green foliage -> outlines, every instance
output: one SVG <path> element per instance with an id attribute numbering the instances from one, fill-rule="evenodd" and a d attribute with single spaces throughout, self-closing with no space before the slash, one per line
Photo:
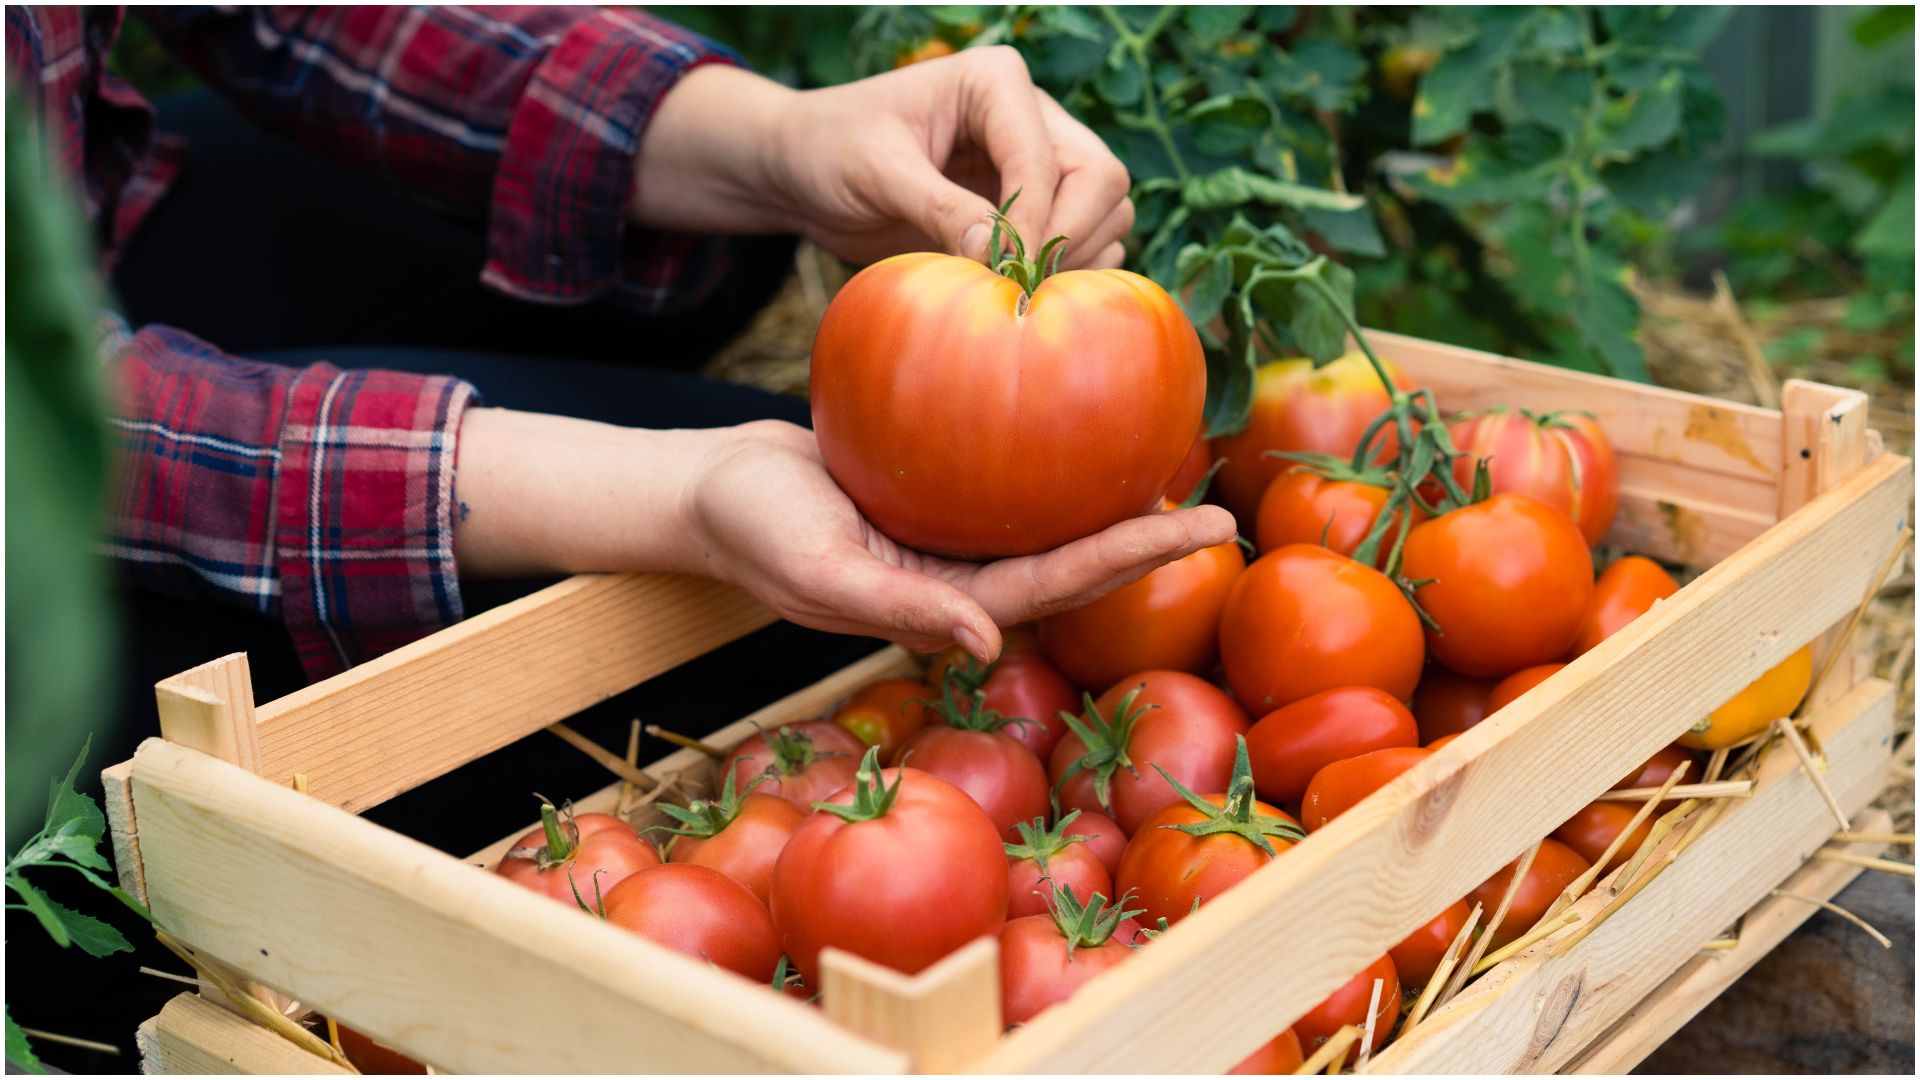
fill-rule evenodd
<path id="1" fill-rule="evenodd" d="M 854 75 L 846 44 L 861 9 L 850 6 L 794 5 L 708 6 L 649 6 L 648 11 L 735 48 L 758 72 L 790 86 L 807 88 L 850 82 Z"/>
<path id="2" fill-rule="evenodd" d="M 13 1020 L 8 1007 L 5 1014 L 5 1057 L 8 1062 L 31 1074 L 45 1074 L 46 1070 L 34 1052 L 26 1035 Z"/>

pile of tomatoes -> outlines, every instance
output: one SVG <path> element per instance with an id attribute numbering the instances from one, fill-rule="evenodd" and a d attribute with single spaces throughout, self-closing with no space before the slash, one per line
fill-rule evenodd
<path id="1" fill-rule="evenodd" d="M 1194 442 L 1167 498 L 1186 498 L 1219 455 L 1218 495 L 1259 544 L 1251 563 L 1236 542 L 1197 552 L 1080 609 L 1007 630 L 1002 657 L 986 666 L 956 647 L 931 658 L 923 679 L 889 679 L 861 689 L 829 716 L 757 734 L 726 755 L 716 798 L 664 809 L 674 822 L 641 835 L 613 816 L 555 811 L 501 863 L 500 874 L 656 941 L 804 999 L 819 989 L 821 950 L 834 946 L 911 975 L 983 934 L 999 936 L 1005 1021 L 1022 1024 L 1137 950 L 1674 593 L 1679 585 L 1656 562 L 1629 555 L 1595 576 L 1592 547 L 1608 530 L 1618 499 L 1618 474 L 1606 435 L 1588 416 L 1492 408 L 1450 423 L 1459 479 L 1470 486 L 1479 470 L 1485 497 L 1435 513 L 1405 500 L 1373 560 L 1352 558 L 1390 500 L 1358 471 L 1314 470 L 1265 451 L 1351 455 L 1387 396 L 1357 353 L 1316 371 L 1301 360 L 1269 364 L 1260 373 L 1253 421 L 1239 437 Z M 1376 980 L 1382 987 L 1372 1025 L 1375 1049 L 1390 1039 L 1404 999 L 1428 981 L 1477 900 L 1490 912 L 1508 889 L 1512 864 L 1425 924 L 1241 1065 L 1237 1072 L 1287 1072 L 1344 1025 L 1366 1026 Z M 1628 825 L 1636 804 L 1599 801 L 1583 809 L 1543 842 L 1492 945 L 1522 936 Z M 1691 755 L 1741 740 L 1806 689 L 1804 650 L 1619 784 L 1655 787 Z M 1650 825 L 1643 821 L 1613 859 L 1629 857 Z"/>

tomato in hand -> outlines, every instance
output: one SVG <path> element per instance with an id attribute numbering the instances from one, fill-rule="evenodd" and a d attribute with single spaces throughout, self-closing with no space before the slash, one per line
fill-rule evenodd
<path id="1" fill-rule="evenodd" d="M 976 690 L 964 709 L 952 695 L 957 682 L 949 678 L 946 695 L 931 705 L 937 720 L 899 750 L 894 765 L 908 765 L 955 785 L 976 801 L 1006 841 L 1019 841 L 1018 824 L 1047 814 L 1050 808 L 1048 774 L 1034 754 L 1006 732 L 1007 719 L 984 707 L 985 690 Z"/>
<path id="2" fill-rule="evenodd" d="M 737 781 L 743 788 L 756 775 L 764 773 L 770 777 L 758 790 L 783 797 L 804 809 L 850 784 L 867 745 L 847 728 L 826 719 L 785 725 L 771 733 L 763 731 L 743 741 L 729 753 L 722 767 L 735 773 Z"/>
<path id="3" fill-rule="evenodd" d="M 1274 360 L 1261 365 L 1256 373 L 1251 413 L 1246 427 L 1238 434 L 1214 439 L 1214 453 L 1228 462 L 1216 478 L 1220 503 L 1235 515 L 1242 535 L 1254 534 L 1259 502 L 1272 480 L 1292 466 L 1287 459 L 1262 456 L 1265 450 L 1320 452 L 1350 458 L 1369 424 L 1391 405 L 1386 391 L 1365 355 L 1355 351 L 1317 368 L 1307 359 Z M 1386 457 L 1397 452 L 1398 440 L 1389 430 L 1374 442 Z M 1389 363 L 1387 372 L 1401 390 L 1415 389 L 1413 382 Z"/>
<path id="4" fill-rule="evenodd" d="M 1263 717 L 1248 733 L 1247 740 L 1255 787 L 1261 798 L 1275 804 L 1298 805 L 1315 774 L 1322 768 L 1340 760 L 1391 747 L 1417 747 L 1420 733 L 1414 717 L 1397 699 L 1373 687 L 1341 687 L 1304 698 Z"/>
<path id="5" fill-rule="evenodd" d="M 1375 981 L 1383 983 L 1377 1004 L 1373 1011 L 1372 1050 L 1377 1051 L 1390 1035 L 1401 1004 L 1400 981 L 1390 954 L 1375 961 L 1312 1010 L 1295 1022 L 1293 1029 L 1300 1039 L 1302 1050 L 1310 1055 L 1347 1024 L 1365 1030 Z M 1340 1063 L 1358 1057 L 1358 1041 L 1335 1062 Z"/>
<path id="6" fill-rule="evenodd" d="M 1374 751 L 1331 763 L 1319 770 L 1308 784 L 1302 800 L 1301 822 L 1309 833 L 1317 830 L 1396 778 L 1424 761 L 1434 753 L 1433 749 L 1416 747 L 1396 747 Z"/>
<path id="7" fill-rule="evenodd" d="M 1443 665 L 1465 675 L 1499 679 L 1527 667 L 1558 660 L 1576 639 L 1593 591 L 1592 561 L 1585 541 L 1567 514 L 1524 494 L 1504 494 L 1449 512 L 1412 529 L 1404 547 L 1402 574 L 1420 584 L 1414 598 L 1443 631 L 1426 630 L 1426 650 Z"/>
<path id="8" fill-rule="evenodd" d="M 1156 812 L 1132 835 L 1114 880 L 1123 896 L 1135 897 L 1147 925 L 1165 918 L 1169 925 L 1181 921 L 1203 901 L 1212 898 L 1259 870 L 1305 835 L 1291 815 L 1256 799 L 1244 738 L 1236 738 L 1237 750 L 1230 783 L 1225 794 L 1196 795 L 1181 784 L 1176 789 L 1179 801 Z"/>
<path id="9" fill-rule="evenodd" d="M 829 719 L 856 735 L 865 746 L 879 746 L 882 760 L 890 760 L 900 747 L 920 732 L 927 722 L 925 701 L 935 696 L 935 690 L 916 680 L 903 678 L 879 681 L 857 690 Z"/>
<path id="10" fill-rule="evenodd" d="M 944 687 L 949 674 L 956 680 L 955 692 L 964 700 L 978 690 L 985 690 L 985 707 L 1009 720 L 1003 732 L 1030 749 L 1044 763 L 1068 728 L 1058 713 L 1078 710 L 1081 692 L 1039 651 L 1037 634 L 1031 641 L 1031 650 L 1012 651 L 1011 639 L 996 662 L 985 666 L 956 646 L 937 657 L 928 674 L 935 687 Z M 929 722 L 940 723 L 939 715 L 929 714 Z"/>
<path id="11" fill-rule="evenodd" d="M 542 804 L 542 826 L 526 833 L 498 864 L 497 873 L 518 884 L 574 907 L 579 901 L 592 906 L 597 893 L 602 896 L 628 875 L 662 863 L 657 851 L 620 818 L 605 814 L 564 814 L 549 804 Z"/>
<path id="12" fill-rule="evenodd" d="M 1075 832 L 1088 837 L 1084 843 L 1095 855 L 1110 875 L 1116 872 L 1128 841 L 1128 836 L 1112 818 L 1098 812 L 1075 809 L 1066 812 L 1080 814 L 1075 820 Z"/>
<path id="13" fill-rule="evenodd" d="M 1539 414 L 1497 406 L 1455 421 L 1448 427 L 1456 447 L 1466 454 L 1454 462 L 1455 476 L 1464 487 L 1472 485 L 1477 461 L 1487 460 L 1494 494 L 1519 493 L 1534 497 L 1566 513 L 1576 524 L 1589 546 L 1599 543 L 1611 527 L 1620 496 L 1619 469 L 1611 443 L 1596 421 L 1584 413 L 1568 411 Z"/>
<path id="14" fill-rule="evenodd" d="M 1497 950 L 1522 936 L 1536 925 L 1557 897 L 1577 878 L 1588 870 L 1591 864 L 1571 848 L 1556 839 L 1544 840 L 1506 915 L 1494 935 L 1490 948 Z M 1518 858 L 1471 891 L 1467 898 L 1469 902 L 1480 902 L 1489 920 L 1506 892 L 1518 863 Z"/>
<path id="15" fill-rule="evenodd" d="M 1294 543 L 1322 545 L 1340 554 L 1351 556 L 1370 532 L 1392 493 L 1388 489 L 1352 480 L 1329 479 L 1304 466 L 1297 465 L 1271 482 L 1260 502 L 1256 527 L 1257 547 L 1263 553 Z M 1410 514 L 1402 508 L 1384 534 L 1373 565 L 1383 567 Z M 1412 506 L 1410 518 L 1415 525 L 1427 520 L 1426 512 Z"/>
<path id="16" fill-rule="evenodd" d="M 1049 658 L 1074 682 L 1087 687 L 1107 687 L 1133 672 L 1157 669 L 1203 674 L 1212 668 L 1219 656 L 1219 621 L 1230 590 L 1247 563 L 1237 543 L 1232 541 L 1200 550 L 1149 572 L 1145 577 L 1078 608 L 1044 618 L 1039 623 L 1040 637 Z"/>
<path id="17" fill-rule="evenodd" d="M 1164 494 L 1164 499 L 1177 504 L 1187 499 L 1208 476 L 1216 460 L 1210 440 L 1205 438 L 1203 429 L 1201 436 L 1194 441 L 1180 467 Z"/>
<path id="18" fill-rule="evenodd" d="M 1678 584 L 1658 563 L 1641 556 L 1629 555 L 1616 560 L 1599 575 L 1579 634 L 1570 651 L 1569 659 L 1582 655 L 1651 609 L 1657 601 L 1673 596 L 1680 589 Z"/>
<path id="19" fill-rule="evenodd" d="M 1443 737 L 1460 734 L 1480 722 L 1488 714 L 1487 699 L 1500 680 L 1477 678 L 1461 675 L 1437 663 L 1428 663 L 1413 696 L 1412 709 L 1420 728 L 1422 745 L 1430 744 Z"/>
<path id="20" fill-rule="evenodd" d="M 1715 750 L 1732 746 L 1767 728 L 1775 719 L 1790 716 L 1806 694 L 1812 679 L 1811 643 L 1796 651 L 1677 739 L 1682 746 L 1700 750 Z"/>
<path id="21" fill-rule="evenodd" d="M 1434 974 L 1452 943 L 1471 916 L 1471 907 L 1465 899 L 1452 903 L 1438 916 L 1412 933 L 1389 953 L 1398 974 L 1408 986 L 1425 986 Z"/>
<path id="22" fill-rule="evenodd" d="M 1049 275 L 1032 291 L 968 258 L 913 252 L 882 260 L 861 271 L 837 293 L 824 315 L 812 349 L 810 391 L 813 425 L 823 461 L 833 478 L 876 529 L 902 544 L 928 552 L 978 559 L 1046 552 L 1154 509 L 1200 433 L 1207 380 L 1198 334 L 1173 298 L 1147 278 L 1123 270 L 1077 270 Z M 1124 418 L 1126 437 L 1114 438 L 1116 418 Z"/>
<path id="23" fill-rule="evenodd" d="M 1292 1075 L 1300 1068 L 1304 1060 L 1299 1039 L 1292 1028 L 1288 1028 L 1274 1039 L 1264 1044 L 1232 1069 L 1226 1075 Z"/>
<path id="24" fill-rule="evenodd" d="M 912 767 L 879 770 L 874 749 L 862 761 L 854 783 L 825 801 L 793 834 L 776 865 L 770 897 L 772 914 L 782 947 L 808 986 L 820 986 L 820 949 L 831 945 L 911 976 L 972 940 L 996 931 L 1006 918 L 1008 877 L 1005 850 L 993 823 L 970 796 L 953 785 Z"/>
<path id="25" fill-rule="evenodd" d="M 1486 710 L 1488 714 L 1497 712 L 1528 691 L 1539 685 L 1565 667 L 1566 663 L 1554 662 L 1525 668 L 1506 677 L 1493 688 L 1486 701 Z"/>
<path id="26" fill-rule="evenodd" d="M 1343 686 L 1373 686 L 1404 702 L 1412 694 L 1421 674 L 1424 655 L 1421 621 L 1398 587 L 1377 570 L 1317 546 L 1294 544 L 1262 555 L 1237 579 L 1230 594 L 1220 622 L 1221 661 L 1238 702 L 1263 714 L 1325 690 Z"/>
<path id="27" fill-rule="evenodd" d="M 1642 803 L 1595 801 L 1578 811 L 1550 835 L 1571 849 L 1590 865 L 1599 860 L 1616 838 L 1631 822 Z M 1622 865 L 1631 858 L 1651 833 L 1654 823 L 1654 818 L 1650 816 L 1638 825 L 1601 871 L 1603 875 Z"/>
<path id="28" fill-rule="evenodd" d="M 1107 903 L 1104 895 L 1094 894 L 1083 904 L 1069 887 L 1061 886 L 1048 897 L 1047 912 L 1008 920 L 999 930 L 1003 1021 L 1008 1024 L 1023 1023 L 1070 996 L 1082 984 L 1130 958 L 1133 950 L 1114 934 L 1126 914 L 1123 902 Z"/>
<path id="29" fill-rule="evenodd" d="M 768 901 L 773 868 L 788 839 L 809 812 L 781 797 L 752 791 L 740 792 L 736 787 L 737 773 L 728 771 L 719 797 L 713 800 L 696 800 L 683 808 L 661 800 L 654 805 L 678 824 L 654 827 L 673 835 L 667 861 L 704 866 L 721 872 L 749 889 L 764 906 Z M 754 782 L 765 782 L 763 773 Z"/>
<path id="30" fill-rule="evenodd" d="M 712 868 L 688 864 L 663 864 L 629 876 L 606 895 L 604 903 L 606 921 L 658 943 L 764 984 L 769 984 L 782 954 L 768 910 L 745 886 Z"/>
<path id="31" fill-rule="evenodd" d="M 1181 798 L 1158 769 L 1190 788 L 1205 791 L 1225 790 L 1232 774 L 1236 738 L 1250 728 L 1246 713 L 1219 689 L 1194 675 L 1172 671 L 1145 671 L 1119 681 L 1096 700 L 1086 696 L 1087 713 L 1073 721 L 1083 729 L 1066 735 L 1052 754 L 1048 770 L 1063 807 L 1109 815 L 1131 837 L 1151 815 Z"/>
<path id="32" fill-rule="evenodd" d="M 1049 913 L 1053 887 L 1069 887 L 1076 896 L 1108 895 L 1113 892 L 1111 873 L 1088 843 L 1088 835 L 1069 828 L 1082 816 L 1080 811 L 1069 811 L 1049 830 L 1043 817 L 1015 826 L 1021 841 L 1006 844 L 1009 879 L 1008 920 Z"/>

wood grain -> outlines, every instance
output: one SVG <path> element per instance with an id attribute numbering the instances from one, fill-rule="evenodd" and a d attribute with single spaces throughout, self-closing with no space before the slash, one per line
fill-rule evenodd
<path id="1" fill-rule="evenodd" d="M 147 901 L 146 888 L 137 833 L 137 824 L 131 788 L 132 764 L 130 760 L 103 769 L 101 773 L 104 809 L 113 850 L 115 872 L 120 887 L 143 903 Z"/>
<path id="2" fill-rule="evenodd" d="M 1867 419 L 1870 399 L 1860 392 L 1790 378 L 1782 386 L 1783 417 L 1778 512 L 1783 518 L 1868 460 Z"/>
<path id="3" fill-rule="evenodd" d="M 463 1072 L 902 1072 L 905 1056 L 847 1032 L 796 1001 L 638 937 L 375 825 L 195 751 L 151 738 L 135 754 L 133 779 L 152 910 L 177 936 L 259 981 L 410 1055 Z"/>
<path id="4" fill-rule="evenodd" d="M 823 1007 L 828 1017 L 848 1029 L 905 1052 L 917 1073 L 949 1074 L 990 1047 L 1003 1031 L 998 939 L 984 935 L 912 977 L 838 949 L 828 948 L 821 953 Z"/>
<path id="5" fill-rule="evenodd" d="M 348 1070 L 306 1052 L 277 1035 L 192 993 L 183 993 L 170 1000 L 150 1022 L 159 1059 L 157 1071 L 167 1075 L 349 1075 Z"/>
<path id="6" fill-rule="evenodd" d="M 234 764 L 250 772 L 260 773 L 261 763 L 259 736 L 247 654 L 233 653 L 156 683 L 155 690 L 162 736 L 175 743 L 188 746 Z"/>
<path id="7" fill-rule="evenodd" d="M 1009 1037 L 974 1066 L 982 1071 L 1220 1071 L 1229 1067 L 1571 814 L 1672 738 L 1849 610 L 1904 525 L 1911 481 L 1910 462 L 1888 455 L 1818 499 L 1509 707 L 1473 729 L 1187 919 L 1131 961 Z"/>

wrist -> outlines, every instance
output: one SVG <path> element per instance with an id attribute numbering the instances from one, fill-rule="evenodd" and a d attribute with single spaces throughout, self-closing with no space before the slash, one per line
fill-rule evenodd
<path id="1" fill-rule="evenodd" d="M 775 158 L 785 117 L 798 92 L 747 70 L 724 63 L 706 63 L 687 72 L 661 100 L 644 131 L 636 159 L 634 189 L 628 203 L 628 218 L 637 224 L 694 231 L 741 233 L 793 231 L 795 218 L 774 179 L 783 171 Z"/>

